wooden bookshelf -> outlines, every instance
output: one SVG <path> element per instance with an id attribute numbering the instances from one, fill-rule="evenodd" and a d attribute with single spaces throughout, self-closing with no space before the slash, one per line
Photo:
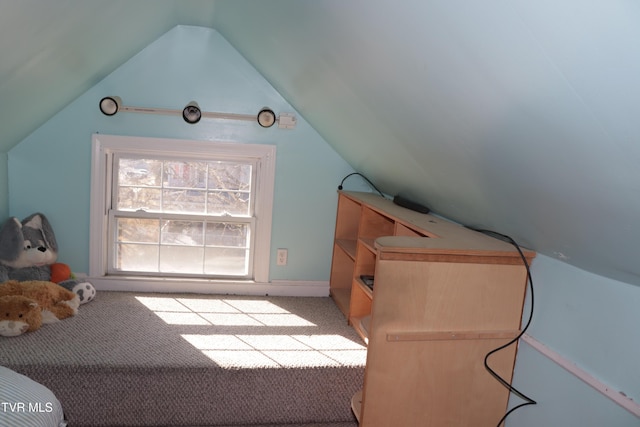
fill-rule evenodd
<path id="1" fill-rule="evenodd" d="M 391 201 L 370 193 L 339 192 L 339 197 L 331 277 L 331 294 L 349 322 L 368 346 L 367 363 L 362 391 L 351 402 L 361 427 L 380 427 L 392 425 L 449 426 L 495 426 L 507 409 L 509 393 L 484 367 L 484 355 L 515 337 L 519 331 L 526 288 L 526 270 L 517 250 L 506 243 L 434 216 L 418 213 L 395 205 Z M 491 366 L 510 383 L 517 349 L 511 346 L 491 356 Z M 374 276 L 373 290 L 361 280 L 362 275 Z M 526 251 L 529 263 L 536 254 Z"/>

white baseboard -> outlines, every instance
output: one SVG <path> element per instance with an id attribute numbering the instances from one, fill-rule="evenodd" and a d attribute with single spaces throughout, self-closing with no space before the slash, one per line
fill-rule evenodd
<path id="1" fill-rule="evenodd" d="M 103 291 L 155 292 L 239 295 L 299 296 L 304 297 L 329 297 L 329 281 L 274 281 L 266 283 L 247 281 L 229 281 L 188 279 L 162 278 L 114 277 L 86 277 L 86 280 L 92 283 L 98 292 Z"/>

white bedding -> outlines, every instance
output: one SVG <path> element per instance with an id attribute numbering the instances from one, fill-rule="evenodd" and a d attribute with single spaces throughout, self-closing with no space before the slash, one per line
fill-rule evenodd
<path id="1" fill-rule="evenodd" d="M 67 425 L 64 419 L 63 411 L 60 403 L 51 390 L 25 376 L 4 367 L 0 366 L 0 427 L 63 427 Z"/>

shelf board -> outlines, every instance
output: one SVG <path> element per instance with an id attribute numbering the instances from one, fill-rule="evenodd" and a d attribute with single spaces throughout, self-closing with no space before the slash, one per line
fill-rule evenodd
<path id="1" fill-rule="evenodd" d="M 411 233 L 400 232 L 398 236 L 391 236 L 383 230 L 376 243 L 378 248 L 382 237 L 382 247 L 388 250 L 392 247 L 394 252 L 409 253 L 423 253 L 450 256 L 476 256 L 479 262 L 484 263 L 487 259 L 490 263 L 501 264 L 522 263 L 519 252 L 509 243 L 469 229 L 457 224 L 430 214 L 423 214 L 395 205 L 392 201 L 371 193 L 349 192 L 341 192 L 341 195 L 368 208 L 392 219 L 415 233 L 429 238 L 405 236 L 405 234 L 415 235 Z M 535 256 L 535 252 L 528 250 L 523 250 L 530 263 Z M 360 230 L 360 237 L 373 237 Z M 513 257 L 513 261 L 508 260 Z"/>
<path id="2" fill-rule="evenodd" d="M 365 284 L 364 283 L 360 278 L 357 278 L 355 282 L 356 282 L 366 296 L 368 296 L 372 301 L 373 297 L 373 290 Z"/>
<path id="3" fill-rule="evenodd" d="M 356 254 L 357 240 L 347 239 L 337 239 L 336 243 L 351 259 L 355 260 L 356 256 Z"/>
<path id="4" fill-rule="evenodd" d="M 375 248 L 375 239 L 373 238 L 360 238 L 359 240 L 364 247 L 368 249 L 370 252 L 375 253 L 376 249 Z"/>

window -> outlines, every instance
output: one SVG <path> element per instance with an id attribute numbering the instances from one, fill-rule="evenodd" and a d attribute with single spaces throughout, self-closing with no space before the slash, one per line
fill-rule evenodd
<path id="1" fill-rule="evenodd" d="M 95 276 L 110 276 L 223 279 L 268 281 L 268 263 L 270 247 L 271 206 L 273 193 L 275 146 L 266 145 L 237 144 L 99 135 L 94 135 L 93 142 L 91 253 L 90 275 Z"/>

